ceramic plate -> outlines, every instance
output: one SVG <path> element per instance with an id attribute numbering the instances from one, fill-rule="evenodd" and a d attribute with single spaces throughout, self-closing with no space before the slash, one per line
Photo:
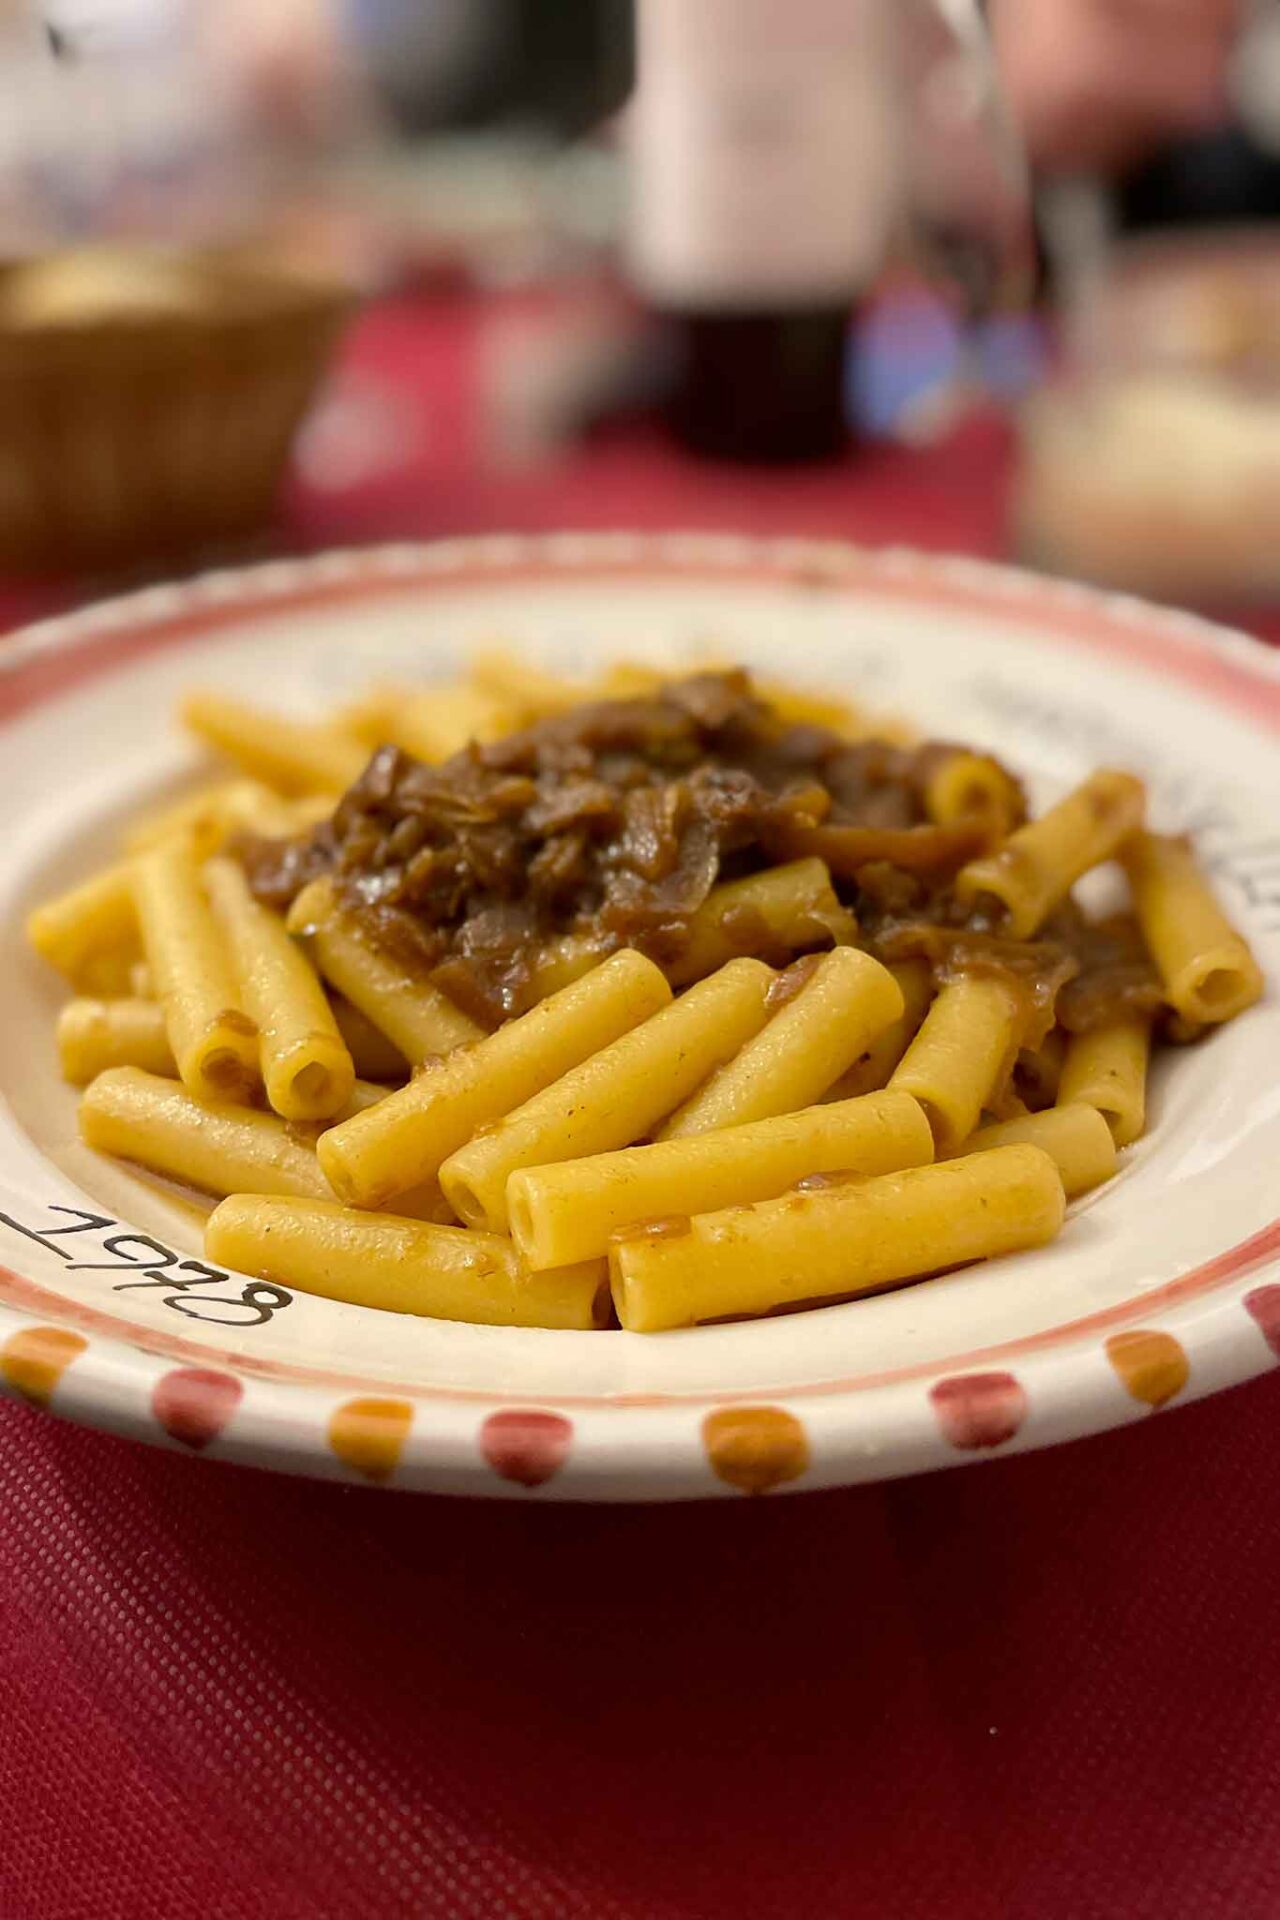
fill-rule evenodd
<path id="1" fill-rule="evenodd" d="M 1025 1450 L 1139 1420 L 1265 1370 L 1280 1351 L 1280 996 L 1280 672 L 1259 646 L 1187 617 L 974 563 L 794 542 L 604 536 L 503 539 L 337 555 L 160 588 L 31 630 L 0 651 L 0 1357 L 6 1388 L 72 1419 L 217 1457 L 410 1488 L 597 1499 L 686 1497 L 776 1486 L 821 1488 Z M 613 654 L 679 662 L 708 648 L 911 717 L 928 731 L 987 745 L 1026 773 L 1041 805 L 1099 762 L 1132 766 L 1151 780 L 1157 824 L 1190 828 L 1274 984 L 1267 1000 L 1207 1043 L 1163 1058 L 1154 1073 L 1150 1128 L 1114 1183 L 1076 1205 L 1057 1244 L 881 1297 L 767 1321 L 651 1336 L 497 1330 L 382 1314 L 288 1293 L 201 1264 L 199 1212 L 77 1144 L 74 1095 L 57 1081 L 51 1036 L 60 988 L 23 949 L 23 911 L 100 863 L 125 817 L 181 790 L 198 763 L 170 718 L 182 688 L 205 683 L 296 709 L 317 708 L 374 677 L 449 676 L 471 646 L 499 637 L 550 666 L 582 670 Z"/>

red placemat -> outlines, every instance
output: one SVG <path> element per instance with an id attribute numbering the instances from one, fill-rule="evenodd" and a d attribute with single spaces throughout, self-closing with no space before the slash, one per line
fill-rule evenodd
<path id="1" fill-rule="evenodd" d="M 149 1452 L 12 1407 L 0 1408 L 0 1782 L 5 1810 L 0 1907 L 7 1920 L 318 1920 L 318 1916 L 761 1916 L 1095 1916 L 1266 1915 L 1280 1910 L 1280 1729 L 1270 1668 L 1280 1556 L 1270 1472 L 1279 1399 L 1271 1379 L 1136 1428 L 1048 1453 L 850 1493 L 670 1509 L 527 1509 L 340 1489 Z"/>
<path id="2" fill-rule="evenodd" d="M 1269 1669 L 1280 1538 L 1269 1475 L 1278 1389 L 1270 1380 L 1074 1447 L 876 1489 L 680 1509 L 606 1510 L 454 1503 L 284 1480 L 144 1449 L 0 1404 L 0 1920 L 330 1920 L 330 1916 L 635 1917 L 802 1916 L 1255 1916 L 1280 1911 L 1280 1726 Z M 296 487 L 284 537 L 290 547 L 499 527 L 691 524 L 999 551 L 1008 445 L 999 426 L 981 422 L 929 458 L 889 450 L 798 476 L 687 466 L 648 431 L 618 431 L 548 471 L 496 474 L 479 460 L 473 406 L 476 309 L 461 303 L 375 312 L 352 339 L 341 389 L 397 395 L 403 456 L 328 492 Z M 69 595 L 57 586 L 0 601 L 13 619 Z"/>
<path id="3" fill-rule="evenodd" d="M 759 469 L 683 458 L 655 428 L 630 420 L 600 431 L 589 442 L 536 464 L 504 463 L 499 434 L 488 433 L 481 367 L 488 354 L 484 334 L 510 321 L 495 305 L 460 296 L 449 301 L 390 301 L 365 316 L 348 341 L 327 423 L 320 424 L 330 471 L 323 486 L 300 480 L 287 502 L 285 537 L 290 544 L 311 548 L 383 539 L 480 531 L 683 526 L 768 534 L 801 534 L 879 543 L 899 541 L 995 556 L 1001 552 L 1011 437 L 998 416 L 979 418 L 926 456 L 891 444 L 862 447 L 856 456 L 810 467 Z"/>

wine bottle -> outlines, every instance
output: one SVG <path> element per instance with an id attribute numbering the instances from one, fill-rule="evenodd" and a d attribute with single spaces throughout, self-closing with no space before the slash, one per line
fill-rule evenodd
<path id="1" fill-rule="evenodd" d="M 637 0 L 637 84 L 630 120 L 632 201 L 628 253 L 633 282 L 660 321 L 668 355 L 668 415 L 679 438 L 701 453 L 741 461 L 799 461 L 833 455 L 846 443 L 846 358 L 854 309 L 881 266 L 897 201 L 897 136 L 890 11 L 878 0 Z"/>

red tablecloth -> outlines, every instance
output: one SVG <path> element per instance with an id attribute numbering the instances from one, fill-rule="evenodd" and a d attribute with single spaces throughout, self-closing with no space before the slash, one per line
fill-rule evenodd
<path id="1" fill-rule="evenodd" d="M 1077 1446 L 878 1489 L 678 1510 L 589 1510 L 455 1503 L 289 1481 L 149 1451 L 0 1405 L 0 1920 L 360 1920 L 366 1915 L 537 1917 L 810 1916 L 1250 1916 L 1280 1913 L 1280 1720 L 1270 1666 L 1280 1535 L 1270 1474 L 1279 1399 L 1271 1380 Z M 399 379 L 423 433 L 397 474 L 291 500 L 290 545 L 497 526 L 675 523 L 752 526 L 998 551 L 1004 467 L 999 432 L 978 427 L 929 462 L 892 452 L 810 476 L 745 477 L 684 467 L 647 434 L 619 434 L 551 474 L 487 477 L 478 466 L 467 405 L 471 329 L 465 311 L 392 309 L 367 322 L 348 362 L 358 380 Z"/>

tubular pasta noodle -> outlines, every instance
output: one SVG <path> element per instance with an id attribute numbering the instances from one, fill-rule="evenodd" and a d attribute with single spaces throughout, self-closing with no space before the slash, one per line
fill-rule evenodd
<path id="1" fill-rule="evenodd" d="M 1145 1129 L 1145 1094 L 1152 1022 L 1145 1015 L 1118 1020 L 1072 1037 L 1068 1043 L 1058 1091 L 1058 1107 L 1082 1103 L 1096 1108 L 1106 1118 L 1118 1147 L 1130 1145 Z"/>
<path id="2" fill-rule="evenodd" d="M 1246 942 L 1227 920 L 1185 840 L 1144 833 L 1136 836 L 1125 850 L 1124 863 L 1144 937 L 1169 1001 L 1178 1016 L 1191 1027 L 1227 1021 L 1254 1003 L 1263 993 L 1263 976 Z"/>
<path id="3" fill-rule="evenodd" d="M 1105 768 L 1094 773 L 1039 818 L 1016 830 L 998 850 L 968 863 L 956 878 L 957 898 L 972 905 L 989 896 L 1001 905 L 1010 937 L 1028 940 L 1086 870 L 1115 855 L 1123 842 L 1142 823 L 1146 788 L 1130 774 Z"/>
<path id="4" fill-rule="evenodd" d="M 140 853 L 173 836 L 189 837 L 196 859 L 205 859 L 220 851 L 232 834 L 243 829 L 269 837 L 284 837 L 297 832 L 317 816 L 309 802 L 284 800 L 267 786 L 255 780 L 236 780 L 208 784 L 137 821 L 124 838 L 127 852 Z M 335 796 L 326 794 L 317 797 L 317 803 L 331 811 Z"/>
<path id="5" fill-rule="evenodd" d="M 189 730 L 234 761 L 248 775 L 283 795 L 340 794 L 357 779 L 369 757 L 362 743 L 336 724 L 293 719 L 263 711 L 227 695 L 196 691 L 182 701 L 181 718 Z"/>
<path id="6" fill-rule="evenodd" d="M 474 686 L 465 684 L 430 688 L 380 687 L 345 711 L 344 718 L 349 726 L 371 749 L 388 742 L 428 764 L 439 764 L 474 741 L 482 743 L 497 739 L 521 725 L 522 716 L 518 706 L 508 699 Z"/>
<path id="7" fill-rule="evenodd" d="M 32 948 L 80 993 L 109 995 L 128 991 L 130 970 L 141 954 L 129 862 L 119 862 L 31 911 L 26 922 L 26 936 Z"/>
<path id="8" fill-rule="evenodd" d="M 735 956 L 749 954 L 772 960 L 812 946 L 852 943 L 858 930 L 853 915 L 837 900 L 826 865 L 818 858 L 806 858 L 715 886 L 690 920 L 687 942 L 667 971 L 674 986 L 679 987 L 706 976 Z"/>
<path id="9" fill-rule="evenodd" d="M 779 1199 L 668 1221 L 614 1237 L 609 1254 L 614 1305 L 624 1329 L 653 1332 L 704 1322 L 839 1299 L 971 1261 L 1046 1244 L 1061 1228 L 1066 1202 L 1054 1161 L 1038 1147 L 1023 1144 L 998 1147 L 985 1153 L 785 1196 Z"/>
<path id="10" fill-rule="evenodd" d="M 1095 1107 L 1073 1103 L 981 1127 L 959 1149 L 962 1156 L 1008 1144 L 1030 1144 L 1044 1149 L 1057 1165 L 1068 1199 L 1111 1179 L 1116 1172 L 1116 1144 L 1106 1120 Z"/>
<path id="11" fill-rule="evenodd" d="M 243 1008 L 222 938 L 201 888 L 199 875 L 189 846 L 171 839 L 136 857 L 133 868 L 133 888 L 146 958 L 151 970 L 179 1075 L 189 1091 L 207 1099 L 247 1098 L 259 1080 L 258 1030 Z"/>
<path id="12" fill-rule="evenodd" d="M 796 977 L 804 979 L 799 991 L 771 1018 L 765 1028 L 680 1108 L 661 1129 L 660 1139 L 671 1140 L 795 1111 L 814 1103 L 882 1031 L 903 1013 L 903 995 L 892 974 L 871 956 L 857 949 L 841 947 L 819 958 L 797 962 Z M 784 974 L 772 991 L 789 984 Z"/>
<path id="13" fill-rule="evenodd" d="M 300 1121 L 327 1118 L 337 1114 L 350 1096 L 356 1072 L 319 980 L 302 949 L 290 937 L 281 918 L 255 900 L 242 869 L 226 857 L 213 859 L 204 869 L 206 890 L 230 952 L 245 1010 L 259 1029 L 262 1078 L 270 1105 L 282 1118 Z"/>
<path id="14" fill-rule="evenodd" d="M 846 1171 L 875 1175 L 932 1160 L 933 1140 L 921 1108 L 907 1095 L 883 1092 L 676 1141 L 646 1145 L 514 1173 L 507 1184 L 512 1235 L 532 1268 L 606 1254 L 611 1234 L 650 1220 L 778 1197 L 806 1175 Z"/>
<path id="15" fill-rule="evenodd" d="M 156 1002 L 132 998 L 101 1000 L 82 998 L 66 1003 L 59 1015 L 56 1034 L 62 1076 L 72 1085 L 85 1086 L 108 1068 L 134 1066 L 152 1075 L 176 1078 L 177 1068 L 166 1030 L 163 1011 Z"/>
<path id="16" fill-rule="evenodd" d="M 944 985 L 933 1002 L 919 1030 L 890 1079 L 889 1086 L 914 1095 L 926 1110 L 940 1151 L 953 1151 L 974 1131 L 983 1108 L 989 1105 L 1013 1058 L 1022 1015 L 1019 993 L 1005 978 L 966 975 Z"/>
<path id="17" fill-rule="evenodd" d="M 215 1264 L 331 1299 L 383 1310 L 496 1326 L 592 1330 L 607 1319 L 606 1267 L 602 1260 L 533 1273 L 526 1269 L 512 1243 L 500 1236 L 410 1220 L 391 1215 L 350 1211 L 331 1201 L 277 1199 L 242 1193 L 216 1207 L 206 1226 L 206 1253 Z"/>
<path id="18" fill-rule="evenodd" d="M 306 943 L 322 976 L 375 1025 L 412 1065 L 482 1037 L 484 1030 L 430 984 L 414 977 L 400 963 L 364 938 L 338 904 L 330 880 L 315 881 L 296 898 L 286 921 L 287 929 Z"/>
<path id="19" fill-rule="evenodd" d="M 960 749 L 940 756 L 925 782 L 924 801 L 928 817 L 936 824 L 950 826 L 978 817 L 988 822 L 1003 837 L 1016 817 L 1021 799 L 1013 780 L 993 757 Z"/>
<path id="20" fill-rule="evenodd" d="M 460 1219 L 498 1231 L 507 1231 L 506 1183 L 516 1169 L 620 1148 L 638 1140 L 722 1062 L 734 1055 L 767 1020 L 767 993 L 775 975 L 759 961 L 736 959 L 545 1089 L 452 1155 L 441 1168 L 441 1186 Z"/>
<path id="21" fill-rule="evenodd" d="M 405 1087 L 370 1111 L 325 1134 L 318 1151 L 335 1193 L 348 1204 L 375 1209 L 418 1181 L 436 1176 L 445 1160 L 479 1133 L 670 1003 L 671 989 L 656 965 L 632 950 L 623 950 L 587 975 L 478 1042 L 429 1064 Z"/>
<path id="22" fill-rule="evenodd" d="M 80 1103 L 80 1130 L 85 1143 L 97 1150 L 136 1162 L 149 1170 L 208 1193 L 219 1195 L 248 1191 L 314 1198 L 332 1197 L 309 1140 L 274 1115 L 241 1106 L 198 1099 L 176 1081 L 159 1078 L 131 1066 L 104 1071 L 88 1088 Z"/>
<path id="23" fill-rule="evenodd" d="M 854 1098 L 885 1087 L 922 1022 L 933 995 L 931 969 L 923 959 L 911 959 L 888 964 L 888 970 L 896 981 L 903 998 L 903 1011 L 873 1041 L 861 1057 L 837 1080 L 824 1097 L 829 1100 Z"/>

